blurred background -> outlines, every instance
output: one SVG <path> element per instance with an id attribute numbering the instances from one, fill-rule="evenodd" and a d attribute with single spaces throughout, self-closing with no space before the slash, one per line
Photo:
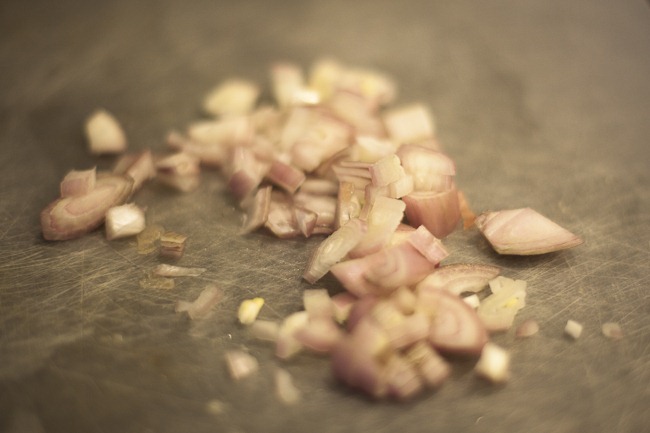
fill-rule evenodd
<path id="1" fill-rule="evenodd" d="M 0 243 L 4 258 L 0 264 L 0 431 L 244 432 L 317 431 L 636 432 L 647 431 L 650 396 L 650 304 L 647 292 L 650 251 L 650 145 L 650 6 L 644 0 L 456 1 L 417 0 L 301 1 L 28 1 L 4 0 L 0 5 Z M 443 148 L 457 162 L 457 181 L 476 211 L 531 206 L 586 239 L 585 246 L 559 254 L 519 259 L 498 256 L 482 246 L 477 233 L 456 233 L 447 240 L 459 259 L 498 264 L 508 276 L 529 281 L 529 304 L 520 314 L 540 320 L 543 330 L 535 341 L 515 342 L 510 334 L 495 338 L 513 352 L 513 381 L 501 389 L 477 384 L 466 361 L 442 390 L 407 404 L 376 404 L 343 389 L 331 380 L 326 359 L 306 356 L 287 366 L 305 395 L 303 404 L 287 409 L 274 400 L 269 377 L 277 364 L 268 346 L 250 341 L 229 315 L 242 298 L 254 293 L 264 295 L 272 306 L 271 317 L 279 318 L 298 309 L 304 284 L 299 277 L 315 241 L 279 242 L 262 233 L 238 238 L 239 216 L 217 173 L 206 173 L 200 190 L 183 197 L 156 186 L 135 197 L 157 222 L 186 231 L 192 240 L 184 264 L 209 268 L 205 281 L 217 281 L 228 291 L 218 318 L 198 328 L 173 314 L 174 300 L 191 298 L 203 287 L 187 281 L 172 293 L 142 292 L 136 281 L 156 260 L 138 256 L 127 242 L 107 243 L 100 231 L 77 241 L 47 244 L 41 237 L 37 213 L 58 195 L 58 182 L 71 168 L 110 167 L 113 159 L 88 155 L 82 132 L 83 121 L 97 106 L 106 108 L 122 121 L 132 150 L 149 148 L 163 153 L 166 133 L 201 117 L 200 102 L 207 91 L 226 78 L 242 76 L 260 83 L 270 101 L 268 67 L 277 60 L 294 62 L 306 68 L 323 56 L 388 73 L 398 84 L 398 103 L 421 101 L 432 107 Z M 263 362 L 259 379 L 234 385 L 221 363 L 224 348 L 245 345 Z M 600 324 L 617 320 L 624 328 L 627 339 L 614 343 L 600 336 Z M 585 323 L 586 337 L 573 344 L 561 332 L 569 317 Z M 215 415 L 204 408 L 212 400 L 223 402 L 224 412 Z"/>

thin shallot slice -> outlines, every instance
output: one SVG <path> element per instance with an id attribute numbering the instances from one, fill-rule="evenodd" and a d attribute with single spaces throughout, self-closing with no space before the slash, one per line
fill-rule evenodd
<path id="1" fill-rule="evenodd" d="M 60 185 L 60 196 L 64 198 L 67 197 L 84 195 L 89 193 L 94 189 L 96 182 L 96 166 L 88 170 L 72 170 L 66 174 Z"/>
<path id="2" fill-rule="evenodd" d="M 100 226 L 104 221 L 106 213 L 111 207 L 122 204 L 130 197 L 133 187 L 133 181 L 129 176 L 113 175 L 104 175 L 97 178 L 95 188 L 87 194 L 75 196 L 60 198 L 48 205 L 40 214 L 41 227 L 44 239 L 49 240 L 65 240 L 77 238 Z"/>
<path id="3" fill-rule="evenodd" d="M 145 226 L 145 215 L 143 210 L 136 205 L 131 203 L 113 207 L 106 212 L 105 221 L 106 236 L 107 240 L 112 240 L 136 235 L 144 230 Z"/>
<path id="4" fill-rule="evenodd" d="M 160 264 L 154 268 L 153 273 L 156 275 L 166 277 L 183 277 L 188 276 L 192 277 L 202 275 L 206 270 L 206 268 L 184 267 L 166 264 Z"/>
<path id="5" fill-rule="evenodd" d="M 523 255 L 537 255 L 571 248 L 582 244 L 582 239 L 530 208 L 519 208 L 521 209 L 506 210 L 494 212 L 486 212 L 477 217 L 475 222 L 478 228 L 496 251 L 500 254 Z"/>
<path id="6" fill-rule="evenodd" d="M 105 110 L 99 109 L 92 114 L 87 120 L 85 126 L 85 132 L 89 145 L 89 149 L 92 154 L 112 154 L 124 152 L 127 147 L 127 140 L 124 132 L 121 126 L 117 120 L 112 114 Z"/>
<path id="7" fill-rule="evenodd" d="M 500 269 L 495 266 L 480 264 L 453 264 L 439 267 L 417 284 L 417 290 L 436 289 L 440 289 L 448 291 L 457 295 L 467 292 L 478 292 L 482 290 L 487 286 L 489 281 L 493 279 L 499 275 Z"/>

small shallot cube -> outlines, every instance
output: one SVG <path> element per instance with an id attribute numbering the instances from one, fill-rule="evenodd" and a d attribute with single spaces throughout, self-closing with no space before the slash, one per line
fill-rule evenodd
<path id="1" fill-rule="evenodd" d="M 277 339 L 280 327 L 279 323 L 273 321 L 256 319 L 251 325 L 249 329 L 252 335 L 256 338 L 261 340 L 272 341 L 276 341 Z"/>
<path id="2" fill-rule="evenodd" d="M 572 338 L 572 339 L 577 340 L 581 335 L 583 330 L 583 326 L 580 323 L 573 320 L 568 320 L 564 330 L 565 334 Z"/>
<path id="3" fill-rule="evenodd" d="M 242 350 L 233 349 L 226 352 L 225 357 L 229 373 L 234 380 L 240 380 L 251 375 L 259 370 L 259 364 L 256 358 Z"/>
<path id="4" fill-rule="evenodd" d="M 178 233 L 172 232 L 166 232 L 160 236 L 160 254 L 165 257 L 168 257 L 178 259 L 183 255 L 187 238 L 187 236 Z"/>
<path id="5" fill-rule="evenodd" d="M 260 91 L 259 87 L 255 84 L 249 81 L 241 79 L 231 79 L 224 82 L 209 92 L 204 101 L 203 106 L 206 112 L 217 116 L 221 115 L 236 114 L 244 114 L 251 111 L 256 101 Z"/>
<path id="6" fill-rule="evenodd" d="M 125 134 L 121 126 L 114 116 L 105 110 L 100 109 L 94 112 L 87 120 L 85 126 L 85 131 L 91 154 L 112 154 L 124 152 L 127 147 L 127 142 Z"/>
<path id="7" fill-rule="evenodd" d="M 404 143 L 413 142 L 434 137 L 435 133 L 435 127 L 433 118 L 428 108 L 420 104 L 417 104 L 408 106 L 392 109 L 384 115 L 384 122 L 390 136 L 394 141 Z"/>
<path id="8" fill-rule="evenodd" d="M 145 218 L 144 211 L 134 204 L 126 204 L 119 206 L 113 207 L 108 210 L 106 214 L 105 224 L 106 232 L 106 238 L 110 240 L 137 235 L 145 229 Z"/>
<path id="9" fill-rule="evenodd" d="M 500 383 L 504 382 L 508 379 L 509 375 L 510 354 L 504 349 L 494 343 L 488 342 L 484 346 L 479 360 L 474 368 L 476 373 L 480 376 L 494 383 Z"/>
<path id="10" fill-rule="evenodd" d="M 605 337 L 615 340 L 621 339 L 624 335 L 623 331 L 618 323 L 612 322 L 607 322 L 602 325 L 602 332 Z"/>

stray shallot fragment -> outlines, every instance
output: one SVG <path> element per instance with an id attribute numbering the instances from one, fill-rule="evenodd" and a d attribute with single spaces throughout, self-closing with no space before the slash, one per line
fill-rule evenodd
<path id="1" fill-rule="evenodd" d="M 161 235 L 160 240 L 160 256 L 167 257 L 175 259 L 179 259 L 184 253 L 187 236 L 182 234 L 170 231 L 167 231 Z"/>
<path id="2" fill-rule="evenodd" d="M 60 196 L 64 198 L 67 197 L 84 195 L 90 192 L 94 189 L 96 182 L 96 167 L 88 170 L 72 170 L 65 176 L 60 185 Z"/>
<path id="3" fill-rule="evenodd" d="M 574 340 L 576 340 L 581 336 L 583 329 L 583 325 L 576 321 L 571 319 L 567 321 L 564 330 L 565 334 Z"/>
<path id="4" fill-rule="evenodd" d="M 208 286 L 203 290 L 195 300 L 191 302 L 185 301 L 178 301 L 175 310 L 177 313 L 182 312 L 187 312 L 188 316 L 193 320 L 200 319 L 206 317 L 214 306 L 221 300 L 222 294 L 221 289 L 216 286 Z"/>
<path id="5" fill-rule="evenodd" d="M 438 267 L 430 274 L 417 284 L 417 290 L 434 289 L 442 289 L 458 295 L 467 292 L 478 292 L 482 290 L 487 286 L 489 281 L 495 278 L 499 275 L 500 269 L 496 266 L 480 264 L 452 264 Z"/>
<path id="6" fill-rule="evenodd" d="M 256 319 L 261 309 L 264 304 L 264 299 L 259 297 L 245 300 L 240 304 L 238 311 L 238 319 L 241 324 L 248 325 L 252 324 Z"/>
<path id="7" fill-rule="evenodd" d="M 134 190 L 139 190 L 144 183 L 156 176 L 156 169 L 151 150 L 145 150 L 139 153 L 126 154 L 121 157 L 113 168 L 113 173 L 118 174 L 128 174 L 134 181 Z"/>
<path id="8" fill-rule="evenodd" d="M 85 131 L 89 146 L 89 149 L 92 154 L 111 154 L 124 152 L 127 147 L 127 142 L 125 134 L 121 126 L 114 116 L 104 109 L 98 109 L 86 120 Z"/>
<path id="9" fill-rule="evenodd" d="M 146 255 L 155 252 L 159 247 L 159 243 L 161 235 L 165 232 L 164 227 L 157 224 L 153 224 L 151 225 L 147 225 L 144 230 L 137 235 L 137 246 L 138 254 Z"/>
<path id="10" fill-rule="evenodd" d="M 112 240 L 136 235 L 144 230 L 145 226 L 145 217 L 144 212 L 141 208 L 134 204 L 130 203 L 110 208 L 106 213 L 105 227 L 107 240 Z"/>
<path id="11" fill-rule="evenodd" d="M 139 280 L 139 286 L 143 289 L 153 289 L 170 290 L 175 287 L 175 282 L 173 278 L 164 277 L 152 275 L 147 275 Z"/>
<path id="12" fill-rule="evenodd" d="M 153 271 L 154 274 L 159 276 L 166 277 L 174 277 L 195 276 L 199 276 L 207 270 L 204 268 L 198 268 L 184 267 L 166 264 L 159 264 Z"/>
<path id="13" fill-rule="evenodd" d="M 284 369 L 278 368 L 275 372 L 275 391 L 276 395 L 283 404 L 292 405 L 297 403 L 302 399 L 302 394 L 298 388 L 294 385 L 292 377 L 288 371 Z"/>
<path id="14" fill-rule="evenodd" d="M 539 329 L 539 323 L 533 319 L 527 319 L 518 326 L 515 334 L 517 338 L 525 338 L 530 337 L 538 333 Z"/>
<path id="15" fill-rule="evenodd" d="M 255 373 L 259 370 L 259 364 L 256 358 L 248 353 L 238 349 L 230 349 L 225 354 L 225 359 L 230 376 L 235 380 L 241 380 Z"/>
<path id="16" fill-rule="evenodd" d="M 602 325 L 601 329 L 604 336 L 611 339 L 616 340 L 623 339 L 624 335 L 623 331 L 619 324 L 615 322 L 607 322 Z"/>
<path id="17" fill-rule="evenodd" d="M 510 354 L 504 349 L 494 343 L 488 342 L 484 346 L 479 360 L 474 368 L 475 372 L 480 376 L 494 383 L 501 383 L 506 381 L 509 377 Z"/>
<path id="18" fill-rule="evenodd" d="M 278 322 L 267 320 L 257 319 L 250 325 L 249 329 L 252 335 L 257 339 L 275 342 L 277 339 L 280 328 L 280 326 Z"/>
<path id="19" fill-rule="evenodd" d="M 582 239 L 530 208 L 519 208 L 521 209 L 506 210 L 494 212 L 486 212 L 477 217 L 475 223 L 485 237 L 499 254 L 524 255 L 537 255 L 567 249 L 582 244 Z"/>
<path id="20" fill-rule="evenodd" d="M 182 192 L 190 192 L 196 189 L 200 183 L 200 175 L 199 158 L 183 152 L 179 152 L 156 161 L 157 177 L 158 181 Z"/>

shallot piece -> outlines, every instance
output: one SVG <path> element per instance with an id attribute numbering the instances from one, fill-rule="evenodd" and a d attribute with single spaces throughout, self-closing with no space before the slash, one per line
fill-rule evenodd
<path id="1" fill-rule="evenodd" d="M 601 329 L 604 336 L 610 339 L 619 340 L 623 338 L 624 334 L 622 329 L 618 323 L 614 322 L 607 322 L 602 325 Z"/>
<path id="2" fill-rule="evenodd" d="M 97 178 L 95 188 L 87 194 L 60 198 L 48 205 L 40 214 L 40 218 L 43 236 L 47 240 L 67 240 L 77 238 L 99 227 L 104 221 L 106 213 L 110 208 L 124 203 L 131 195 L 133 188 L 133 181 L 129 176 L 113 175 L 104 175 Z"/>
<path id="3" fill-rule="evenodd" d="M 432 115 L 427 107 L 421 104 L 415 104 L 407 106 L 395 108 L 390 110 L 384 114 L 383 119 L 390 136 L 394 141 L 404 143 L 415 142 L 434 137 L 435 133 L 435 126 Z"/>
<path id="4" fill-rule="evenodd" d="M 458 196 L 455 188 L 440 192 L 431 191 L 421 192 L 413 192 L 401 198 L 406 205 L 405 212 L 409 223 L 415 227 L 423 225 L 436 237 L 442 239 L 454 231 L 460 220 L 460 210 L 458 202 Z"/>
<path id="5" fill-rule="evenodd" d="M 487 286 L 489 281 L 497 277 L 501 270 L 495 266 L 480 264 L 453 264 L 439 267 L 416 285 L 417 290 L 438 289 L 445 290 L 455 294 L 459 295 L 465 292 L 470 292 L 474 293 L 482 290 Z"/>
<path id="6" fill-rule="evenodd" d="M 144 289 L 155 289 L 170 290 L 175 287 L 175 282 L 173 278 L 164 277 L 147 275 L 139 281 L 139 286 Z"/>
<path id="7" fill-rule="evenodd" d="M 210 91 L 203 102 L 203 107 L 206 112 L 216 116 L 238 114 L 244 114 L 251 111 L 257 99 L 260 92 L 259 88 L 255 83 L 241 79 L 230 79 L 222 83 Z"/>
<path id="8" fill-rule="evenodd" d="M 66 174 L 60 185 L 60 196 L 64 198 L 67 197 L 84 195 L 89 193 L 94 189 L 96 182 L 96 166 L 91 169 L 78 171 L 76 170 L 72 170 Z"/>
<path id="9" fill-rule="evenodd" d="M 160 256 L 167 257 L 175 259 L 179 259 L 183 254 L 185 249 L 185 245 L 187 240 L 187 236 L 174 232 L 169 231 L 162 234 L 160 238 Z"/>
<path id="10" fill-rule="evenodd" d="M 287 405 L 292 405 L 297 403 L 302 399 L 302 394 L 298 388 L 294 385 L 292 377 L 288 371 L 280 368 L 275 371 L 275 393 L 281 402 Z"/>
<path id="11" fill-rule="evenodd" d="M 165 231 L 163 227 L 156 224 L 146 226 L 144 230 L 137 235 L 137 245 L 138 253 L 144 255 L 149 254 L 155 252 L 159 248 L 159 244 L 160 238 Z"/>
<path id="12" fill-rule="evenodd" d="M 182 192 L 190 192 L 198 188 L 200 181 L 200 160 L 196 157 L 183 152 L 179 152 L 159 160 L 156 164 L 157 174 L 157 178 L 160 182 L 169 186 Z"/>
<path id="13" fill-rule="evenodd" d="M 564 329 L 565 334 L 574 340 L 576 340 L 581 336 L 583 329 L 583 325 L 573 320 L 568 320 Z"/>
<path id="14" fill-rule="evenodd" d="M 184 267 L 166 264 L 160 264 L 152 271 L 156 275 L 166 277 L 183 277 L 188 276 L 192 277 L 202 275 L 206 270 L 206 268 L 200 268 Z"/>
<path id="15" fill-rule="evenodd" d="M 257 319 L 250 325 L 249 329 L 252 335 L 256 338 L 262 340 L 275 342 L 277 340 L 280 328 L 280 324 L 274 321 Z"/>
<path id="16" fill-rule="evenodd" d="M 500 254 L 523 255 L 534 255 L 547 253 L 575 247 L 583 243 L 582 239 L 530 208 L 519 208 L 521 209 L 506 210 L 494 212 L 486 212 L 477 217 L 475 222 L 478 228 L 496 251 Z"/>
<path id="17" fill-rule="evenodd" d="M 200 293 L 196 300 L 192 302 L 184 301 L 178 301 L 176 305 L 175 310 L 177 313 L 186 312 L 191 319 L 194 320 L 201 319 L 207 316 L 215 305 L 221 300 L 222 294 L 221 289 L 216 286 L 208 286 Z"/>
<path id="18" fill-rule="evenodd" d="M 439 388 L 443 383 L 451 374 L 451 368 L 447 361 L 434 350 L 430 345 L 425 342 L 420 342 L 409 348 L 404 355 L 411 365 L 414 365 L 420 375 L 423 379 L 425 385 L 431 388 Z"/>
<path id="19" fill-rule="evenodd" d="M 278 358 L 286 360 L 291 358 L 300 352 L 304 347 L 300 341 L 296 339 L 295 334 L 309 323 L 309 317 L 307 311 L 300 311 L 285 317 L 279 329 L 276 341 L 276 349 L 275 353 Z"/>
<path id="20" fill-rule="evenodd" d="M 89 145 L 89 149 L 92 154 L 112 154 L 124 152 L 127 147 L 127 140 L 124 131 L 115 117 L 106 110 L 100 109 L 92 114 L 86 121 L 85 128 L 85 132 Z"/>
<path id="21" fill-rule="evenodd" d="M 479 360 L 474 368 L 476 374 L 488 380 L 493 383 L 504 383 L 509 377 L 510 354 L 504 349 L 494 343 L 488 342 L 484 346 Z"/>
<path id="22" fill-rule="evenodd" d="M 437 350 L 447 353 L 474 355 L 480 353 L 484 346 L 488 341 L 488 333 L 478 317 L 476 312 L 459 297 L 448 292 L 440 290 L 429 290 L 418 294 L 420 308 L 426 309 L 426 312 L 433 312 L 433 319 L 429 337 L 429 341 Z"/>
<path id="23" fill-rule="evenodd" d="M 235 380 L 240 380 L 250 376 L 259 370 L 259 364 L 256 358 L 243 350 L 233 349 L 227 351 L 225 354 L 225 359 L 230 376 Z"/>
<path id="24" fill-rule="evenodd" d="M 463 191 L 458 190 L 458 197 L 459 205 L 461 216 L 463 223 L 463 229 L 467 230 L 475 225 L 476 215 L 472 210 L 469 205 L 469 203 Z"/>
<path id="25" fill-rule="evenodd" d="M 246 325 L 251 325 L 256 319 L 261 309 L 264 304 L 264 299 L 259 297 L 245 300 L 240 304 L 238 311 L 238 319 L 241 324 Z"/>
<path id="26" fill-rule="evenodd" d="M 246 212 L 243 218 L 243 225 L 240 231 L 240 234 L 247 234 L 263 226 L 266 222 L 268 218 L 271 200 L 272 186 L 265 186 L 258 189 L 251 200 L 242 205 L 245 208 Z"/>
<path id="27" fill-rule="evenodd" d="M 367 229 L 366 223 L 358 219 L 352 219 L 333 233 L 320 244 L 314 252 L 311 257 L 307 268 L 303 274 L 303 278 L 312 284 L 322 277 L 329 271 L 332 266 L 340 261 L 357 245 L 364 235 Z"/>
<path id="28" fill-rule="evenodd" d="M 500 276 L 489 282 L 492 293 L 482 301 L 477 310 L 478 315 L 488 331 L 492 332 L 505 331 L 511 327 L 518 311 L 525 306 L 526 289 L 527 283 L 522 280 L 514 280 Z"/>
<path id="29" fill-rule="evenodd" d="M 538 322 L 533 319 L 528 319 L 523 322 L 518 326 L 515 334 L 517 338 L 527 338 L 533 336 L 539 332 L 539 326 Z"/>
<path id="30" fill-rule="evenodd" d="M 145 215 L 143 210 L 136 205 L 131 203 L 113 207 L 106 212 L 105 221 L 106 237 L 108 241 L 112 240 L 136 235 L 144 230 L 145 226 Z"/>
<path id="31" fill-rule="evenodd" d="M 127 154 L 122 156 L 113 169 L 113 173 L 118 174 L 126 174 L 134 179 L 134 190 L 139 190 L 143 183 L 155 177 L 156 175 L 156 167 L 155 167 L 151 150 L 146 150 L 136 154 Z"/>

